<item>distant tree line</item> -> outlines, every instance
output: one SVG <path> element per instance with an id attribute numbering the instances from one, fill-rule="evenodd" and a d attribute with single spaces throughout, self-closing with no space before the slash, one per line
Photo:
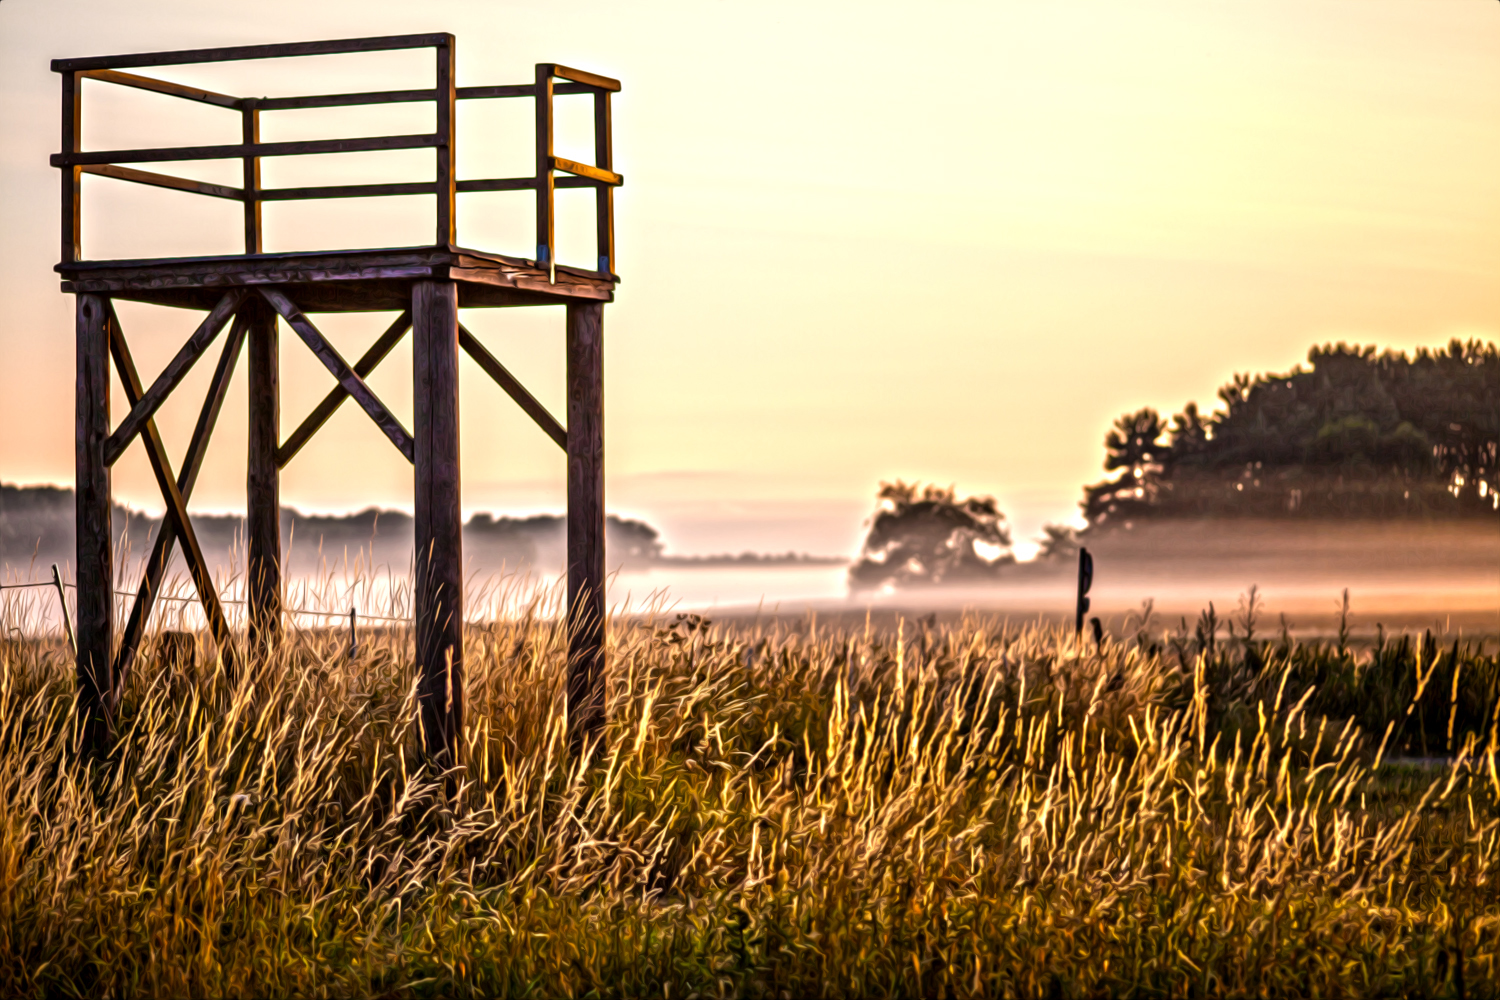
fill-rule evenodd
<path id="1" fill-rule="evenodd" d="M 1090 528 L 1113 527 L 1143 519 L 1194 516 L 1437 518 L 1493 516 L 1500 507 L 1500 360 L 1495 343 L 1453 340 L 1446 349 L 1419 349 L 1413 354 L 1342 344 L 1312 348 L 1307 363 L 1283 374 L 1237 375 L 1217 393 L 1223 408 L 1205 415 L 1191 402 L 1168 422 L 1150 408 L 1120 416 L 1105 439 L 1107 480 L 1085 488 L 1083 509 Z"/>
<path id="2" fill-rule="evenodd" d="M 958 497 L 954 488 L 898 481 L 880 484 L 876 510 L 869 522 L 870 529 L 859 557 L 850 568 L 849 583 L 852 591 L 984 583 L 996 579 L 1004 567 L 1014 563 L 1009 527 L 993 496 Z"/>

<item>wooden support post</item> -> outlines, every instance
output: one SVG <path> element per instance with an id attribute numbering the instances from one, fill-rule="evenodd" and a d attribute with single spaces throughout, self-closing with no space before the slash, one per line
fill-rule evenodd
<path id="1" fill-rule="evenodd" d="M 437 200 L 436 227 L 436 246 L 451 247 L 457 243 L 456 226 L 456 44 L 452 35 L 446 35 L 446 41 L 436 46 L 436 99 L 437 133 L 440 143 L 436 148 L 436 176 L 435 180 Z"/>
<path id="2" fill-rule="evenodd" d="M 537 64 L 535 72 L 536 222 L 536 264 L 548 267 L 549 275 L 555 277 L 556 250 L 555 246 L 554 203 L 555 180 L 552 167 L 553 145 L 553 64 Z"/>
<path id="3" fill-rule="evenodd" d="M 103 452 L 110 429 L 110 304 L 102 295 L 78 294 L 76 302 L 77 353 L 75 483 L 76 491 L 77 596 L 76 663 L 79 708 L 85 745 L 98 748 L 109 738 L 112 722 L 113 575 L 111 512 L 111 473 Z"/>
<path id="4" fill-rule="evenodd" d="M 245 156 L 242 163 L 245 254 L 259 254 L 263 252 L 261 184 L 260 156 Z M 247 98 L 242 103 L 242 141 L 247 146 L 260 143 L 260 112 L 255 99 Z"/>
<path id="5" fill-rule="evenodd" d="M 571 746 L 576 750 L 602 734 L 604 722 L 605 555 L 604 546 L 603 375 L 602 334 L 603 304 L 596 302 L 570 302 L 567 306 L 567 398 L 568 508 L 567 519 L 569 648 L 567 699 Z"/>
<path id="6" fill-rule="evenodd" d="M 249 407 L 247 475 L 247 588 L 250 648 L 262 651 L 274 645 L 281 633 L 281 552 L 279 502 L 279 375 L 277 315 L 257 296 L 244 304 L 248 329 L 248 385 Z"/>
<path id="7" fill-rule="evenodd" d="M 61 169 L 61 236 L 60 259 L 61 263 L 73 263 L 81 257 L 81 167 L 67 166 Z M 65 154 L 78 152 L 81 147 L 81 113 L 82 81 L 74 71 L 62 71 L 62 86 L 61 151 Z"/>
<path id="8" fill-rule="evenodd" d="M 596 251 L 598 271 L 605 275 L 612 275 L 614 269 L 613 184 L 601 184 L 596 187 Z M 614 171 L 612 155 L 612 121 L 610 91 L 598 90 L 593 95 L 594 115 L 595 165 L 607 171 Z"/>
<path id="9" fill-rule="evenodd" d="M 464 717 L 462 646 L 463 586 L 460 495 L 457 283 L 424 280 L 413 282 L 412 309 L 414 389 L 415 539 L 416 550 L 414 595 L 417 663 L 421 672 L 419 692 L 424 739 L 428 754 L 444 768 L 457 765 Z"/>

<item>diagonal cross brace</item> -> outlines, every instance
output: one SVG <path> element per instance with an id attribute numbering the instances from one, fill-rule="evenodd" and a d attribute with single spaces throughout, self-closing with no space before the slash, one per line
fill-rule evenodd
<path id="1" fill-rule="evenodd" d="M 185 555 L 208 622 L 226 668 L 233 678 L 233 639 L 198 540 L 186 510 L 186 503 L 171 468 L 171 464 L 153 418 L 148 419 L 142 427 L 142 437 L 152 469 L 167 505 L 167 518 L 172 521 L 176 533 L 182 541 Z M 141 399 L 143 390 L 117 317 L 111 305 L 109 318 L 111 351 L 128 400 L 133 406 Z"/>
<path id="2" fill-rule="evenodd" d="M 277 468 L 284 468 L 299 451 L 336 411 L 349 394 L 341 383 L 331 390 L 295 431 L 276 451 Z M 353 371 L 362 378 L 367 378 L 384 359 L 411 327 L 411 314 L 409 310 L 403 312 L 354 365 Z"/>
<path id="3" fill-rule="evenodd" d="M 177 535 L 174 519 L 164 518 L 161 524 L 117 652 L 113 673 L 115 685 L 113 701 L 117 702 L 135 658 L 170 558 Z M 222 352 L 178 476 L 178 489 L 186 503 L 193 490 L 248 328 L 248 319 L 242 314 L 235 321 Z"/>
<path id="4" fill-rule="evenodd" d="M 146 423 L 187 374 L 217 336 L 225 323 L 247 294 L 246 290 L 235 288 L 225 293 L 177 354 L 138 401 L 132 401 L 132 409 L 104 444 L 104 460 L 107 465 L 113 465 Z"/>
<path id="5" fill-rule="evenodd" d="M 333 375 L 348 395 L 354 398 L 409 462 L 414 462 L 414 442 L 412 437 L 369 388 L 360 375 L 356 373 L 294 303 L 277 288 L 261 287 L 259 292 L 285 320 Z"/>
<path id="6" fill-rule="evenodd" d="M 537 424 L 561 449 L 567 450 L 567 431 L 550 413 L 465 327 L 459 324 L 459 344 L 471 357 Z"/>

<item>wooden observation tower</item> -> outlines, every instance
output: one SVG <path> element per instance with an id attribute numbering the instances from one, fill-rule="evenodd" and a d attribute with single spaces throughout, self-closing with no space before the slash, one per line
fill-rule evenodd
<path id="1" fill-rule="evenodd" d="M 77 681 L 92 739 L 106 736 L 174 545 L 180 544 L 225 670 L 276 641 L 282 626 L 279 473 L 348 397 L 364 410 L 414 468 L 415 543 L 414 622 L 424 744 L 436 761 L 455 762 L 464 716 L 458 364 L 465 352 L 567 453 L 568 505 L 569 719 L 575 740 L 602 726 L 604 608 L 602 374 L 602 315 L 615 290 L 612 190 L 623 180 L 612 168 L 610 95 L 621 86 L 615 80 L 553 64 L 537 64 L 534 81 L 516 85 L 456 87 L 454 36 L 424 34 L 55 60 L 62 84 L 62 149 L 50 162 L 61 169 L 61 289 L 76 296 Z M 245 253 L 228 256 L 86 261 L 81 254 L 81 177 L 85 173 L 242 203 Z M 247 501 L 247 634 L 242 641 L 230 628 L 186 509 L 239 352 L 246 344 L 249 397 Z M 128 72 L 150 67 L 398 50 L 433 49 L 436 83 L 429 89 L 268 98 L 234 97 Z M 429 246 L 285 253 L 262 252 L 262 204 L 271 201 L 432 194 L 436 232 Z M 82 85 L 85 78 L 220 107 L 239 116 L 243 141 L 230 145 L 82 151 Z M 459 322 L 460 307 L 566 306 L 566 428 L 556 420 Z M 145 449 L 168 511 L 118 643 L 112 609 L 111 466 L 138 436 Z M 456 101 L 529 98 L 535 105 L 535 173 L 528 177 L 459 180 L 455 173 Z M 262 157 L 432 148 L 436 168 L 432 181 L 288 188 L 261 187 Z M 260 115 L 274 111 L 412 102 L 433 102 L 437 125 L 432 133 L 290 142 L 260 142 Z M 456 229 L 456 198 L 460 193 L 533 190 L 537 209 L 534 260 L 459 247 Z M 195 332 L 149 387 L 140 382 L 113 299 L 209 311 Z M 278 318 L 312 351 L 338 384 L 288 436 L 280 434 Z M 188 451 L 175 466 L 163 447 L 153 414 L 228 327 Z M 556 263 L 554 190 L 591 187 L 596 191 L 597 267 L 591 270 Z M 410 329 L 413 338 L 414 427 L 405 429 L 364 381 Z M 353 363 L 338 354 L 307 314 L 393 310 L 401 314 Z M 555 95 L 592 95 L 595 163 L 580 163 L 553 155 Z M 210 184 L 121 164 L 236 159 L 244 165 L 241 187 Z M 131 409 L 116 425 L 110 421 L 110 358 Z"/>

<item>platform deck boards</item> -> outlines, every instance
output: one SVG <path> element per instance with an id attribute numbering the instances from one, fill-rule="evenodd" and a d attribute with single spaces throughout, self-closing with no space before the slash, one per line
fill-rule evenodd
<path id="1" fill-rule="evenodd" d="M 406 248 L 66 262 L 56 265 L 64 292 L 102 294 L 118 299 L 194 309 L 209 309 L 233 286 L 279 285 L 304 312 L 397 311 L 409 307 L 413 280 L 452 280 L 458 283 L 460 308 L 554 305 L 578 300 L 612 302 L 617 276 L 559 265 L 554 276 L 534 261 L 475 250 L 449 247 Z"/>

